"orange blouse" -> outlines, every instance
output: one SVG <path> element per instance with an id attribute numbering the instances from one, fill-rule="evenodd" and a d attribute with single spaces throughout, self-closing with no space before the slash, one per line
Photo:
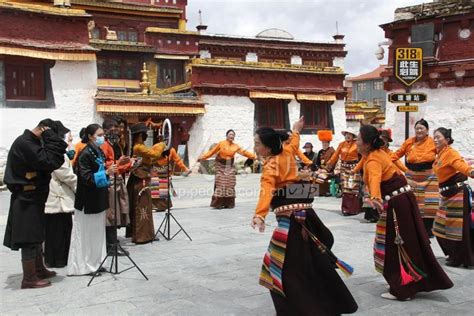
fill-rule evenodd
<path id="1" fill-rule="evenodd" d="M 178 167 L 180 171 L 188 171 L 188 168 L 187 168 L 182 160 L 173 147 L 170 148 L 169 158 L 170 162 L 174 162 L 176 167 Z M 156 161 L 156 165 L 161 166 L 165 166 L 168 162 L 168 158 L 166 157 L 162 157 Z"/>
<path id="2" fill-rule="evenodd" d="M 446 181 L 457 173 L 459 172 L 469 177 L 473 169 L 461 156 L 458 151 L 457 151 L 450 146 L 445 146 L 437 156 L 435 161 L 433 165 L 433 170 L 438 178 L 440 184 Z"/>
<path id="3" fill-rule="evenodd" d="M 406 140 L 398 150 L 394 154 L 394 158 L 399 159 L 405 155 L 408 163 L 416 163 L 431 162 L 435 160 L 436 154 L 436 150 L 433 138 L 428 136 L 424 140 L 417 142 L 416 137 L 412 137 Z"/>
<path id="4" fill-rule="evenodd" d="M 295 157 L 296 153 L 299 149 L 300 139 L 300 134 L 294 132 L 291 137 L 289 143 L 283 145 L 283 150 L 280 154 L 268 157 L 264 162 L 260 185 L 260 189 L 259 200 L 256 207 L 255 214 L 264 218 L 268 214 L 273 194 L 275 190 L 284 186 L 289 183 L 297 182 L 298 172 L 298 168 Z"/>
<path id="5" fill-rule="evenodd" d="M 248 151 L 244 150 L 238 145 L 236 143 L 232 143 L 226 140 L 220 142 L 213 148 L 209 151 L 201 156 L 200 160 L 205 160 L 216 154 L 219 158 L 227 160 L 234 158 L 235 154 L 238 153 L 250 159 L 256 160 L 258 158 L 254 154 Z"/>
<path id="6" fill-rule="evenodd" d="M 402 172 L 404 173 L 408 170 L 406 167 L 399 159 L 395 160 L 393 151 L 387 148 L 381 148 L 381 150 L 382 150 L 388 154 L 392 159 L 392 161 L 397 168 Z M 366 157 L 362 157 L 362 158 L 353 170 L 354 173 L 361 171 L 365 163 L 366 159 Z"/>
<path id="7" fill-rule="evenodd" d="M 151 167 L 155 161 L 161 157 L 162 153 L 166 147 L 164 143 L 157 143 L 150 148 L 143 144 L 136 144 L 133 148 L 133 153 L 134 157 L 139 157 L 143 158 L 141 164 L 145 166 Z"/>
<path id="8" fill-rule="evenodd" d="M 339 144 L 335 152 L 327 163 L 327 165 L 334 166 L 335 166 L 339 159 L 343 161 L 350 161 L 359 160 L 356 141 L 355 140 L 348 142 L 349 141 L 344 141 Z"/>
<path id="9" fill-rule="evenodd" d="M 392 161 L 392 158 L 383 150 L 379 149 L 371 152 L 365 157 L 364 156 L 365 161 L 363 169 L 364 171 L 364 183 L 367 185 L 369 192 L 371 198 L 382 199 L 381 190 L 381 182 L 388 180 L 393 177 L 394 174 L 402 174 Z"/>
<path id="10" fill-rule="evenodd" d="M 115 155 L 113 147 L 107 140 L 105 143 L 100 146 L 102 147 L 100 147 L 104 154 L 105 158 L 105 167 L 108 169 L 114 162 Z M 116 166 L 118 167 L 118 173 L 121 174 L 128 172 L 131 168 L 133 163 L 129 162 L 128 163 Z"/>
<path id="11" fill-rule="evenodd" d="M 86 144 L 81 141 L 74 145 L 75 154 L 71 162 L 74 167 L 75 165 L 75 164 L 79 156 L 79 155 L 83 149 L 88 145 Z"/>

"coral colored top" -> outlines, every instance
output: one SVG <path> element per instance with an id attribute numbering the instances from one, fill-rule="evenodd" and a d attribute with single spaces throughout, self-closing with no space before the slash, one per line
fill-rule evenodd
<path id="1" fill-rule="evenodd" d="M 220 159 L 229 160 L 233 158 L 237 152 L 238 153 L 250 159 L 256 160 L 257 159 L 256 155 L 248 151 L 242 149 L 238 144 L 225 140 L 220 142 L 213 148 L 209 151 L 200 157 L 201 160 L 205 160 L 216 154 Z"/>
<path id="2" fill-rule="evenodd" d="M 363 169 L 364 171 L 364 182 L 367 186 L 369 191 L 370 197 L 373 199 L 382 199 L 381 192 L 381 182 L 388 180 L 393 177 L 394 174 L 401 174 L 400 170 L 398 169 L 392 161 L 392 158 L 384 150 L 379 149 L 371 152 L 366 156 L 364 158 L 365 161 Z"/>
<path id="3" fill-rule="evenodd" d="M 150 148 L 143 144 L 138 144 L 134 145 L 133 149 L 133 153 L 134 157 L 142 157 L 142 160 L 141 164 L 145 166 L 151 167 L 155 162 L 156 160 L 160 158 L 166 146 L 164 143 L 157 143 Z"/>
<path id="4" fill-rule="evenodd" d="M 327 165 L 334 166 L 338 161 L 340 159 L 343 161 L 350 161 L 359 160 L 356 142 L 354 139 L 353 141 L 347 142 L 349 141 L 344 141 L 339 144 L 335 152 L 327 163 Z"/>
<path id="5" fill-rule="evenodd" d="M 433 165 L 433 170 L 438 178 L 440 184 L 448 180 L 457 173 L 459 172 L 469 177 L 473 169 L 461 156 L 458 151 L 457 151 L 450 146 L 447 146 L 441 150 L 437 156 L 435 161 Z"/>
<path id="6" fill-rule="evenodd" d="M 290 183 L 295 183 L 298 179 L 298 168 L 295 156 L 297 151 L 299 151 L 300 139 L 299 133 L 294 132 L 291 136 L 290 140 L 288 144 L 283 144 L 283 150 L 280 154 L 271 156 L 265 159 L 260 183 L 260 190 L 259 199 L 256 207 L 255 214 L 264 218 L 269 212 L 270 206 L 274 191 Z"/>
<path id="7" fill-rule="evenodd" d="M 115 155 L 113 147 L 107 140 L 105 143 L 100 146 L 102 147 L 100 147 L 104 154 L 105 158 L 105 166 L 107 170 L 112 164 L 113 164 L 115 159 Z M 121 165 L 117 165 L 118 169 L 118 173 L 121 174 L 128 172 L 131 169 L 132 165 L 131 161 L 129 162 Z"/>
<path id="8" fill-rule="evenodd" d="M 170 162 L 174 162 L 177 167 L 182 171 L 188 171 L 188 169 L 185 165 L 181 158 L 179 156 L 174 148 L 172 148 L 174 147 L 170 148 L 169 159 Z M 156 161 L 156 165 L 161 166 L 163 166 L 167 164 L 168 162 L 168 157 L 162 157 Z"/>
<path id="9" fill-rule="evenodd" d="M 406 140 L 399 149 L 395 151 L 394 156 L 396 159 L 400 159 L 401 157 L 406 156 L 407 162 L 412 164 L 416 163 L 431 162 L 435 160 L 436 154 L 436 150 L 433 138 L 428 136 L 421 141 L 416 142 L 416 137 L 412 137 Z"/>

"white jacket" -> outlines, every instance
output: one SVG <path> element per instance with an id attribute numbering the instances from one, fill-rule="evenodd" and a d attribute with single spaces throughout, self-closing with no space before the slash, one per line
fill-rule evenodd
<path id="1" fill-rule="evenodd" d="M 74 174 L 71 162 L 67 156 L 65 156 L 65 161 L 63 165 L 52 173 L 52 178 L 50 184 L 50 192 L 45 207 L 45 214 L 70 213 L 74 211 L 74 204 L 77 181 L 77 176 Z"/>

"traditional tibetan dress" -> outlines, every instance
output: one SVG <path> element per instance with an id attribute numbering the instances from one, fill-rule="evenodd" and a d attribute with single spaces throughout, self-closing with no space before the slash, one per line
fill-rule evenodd
<path id="1" fill-rule="evenodd" d="M 390 287 L 391 294 L 402 300 L 413 297 L 417 292 L 430 291 L 449 288 L 453 286 L 451 281 L 440 266 L 434 255 L 418 209 L 416 198 L 405 178 L 392 162 L 392 158 L 382 150 L 374 150 L 365 157 L 364 170 L 364 181 L 368 186 L 370 198 L 384 201 L 384 209 L 377 224 L 374 251 L 375 267 L 378 272 L 382 273 Z"/>
<path id="2" fill-rule="evenodd" d="M 308 192 L 309 183 L 298 182 L 297 175 L 298 169 L 294 154 L 299 147 L 300 137 L 298 133 L 293 133 L 289 144 L 283 145 L 283 151 L 278 155 L 269 157 L 264 163 L 258 204 L 255 211 L 256 217 L 265 218 L 271 207 L 275 213 L 279 225 L 274 232 L 267 252 L 264 257 L 260 278 L 260 284 L 269 289 L 278 315 L 338 315 L 344 313 L 354 313 L 357 309 L 357 305 L 351 294 L 335 269 L 334 262 L 330 260 L 327 254 L 323 254 L 310 238 L 304 238 L 302 231 L 305 226 L 328 250 L 332 247 L 334 240 L 331 233 L 318 217 L 312 207 L 313 198 Z"/>
<path id="3" fill-rule="evenodd" d="M 154 228 L 152 210 L 152 202 L 150 190 L 151 176 L 151 169 L 156 160 L 160 158 L 165 146 L 163 143 L 159 143 L 150 148 L 142 144 L 136 144 L 133 148 L 133 156 L 142 158 L 140 166 L 133 171 L 128 181 L 127 185 L 130 207 L 130 215 L 132 242 L 137 243 L 146 243 L 152 241 L 155 233 Z"/>
<path id="4" fill-rule="evenodd" d="M 462 158 L 456 150 L 447 145 L 438 155 L 433 166 L 434 171 L 439 180 L 440 194 L 440 206 L 434 222 L 433 232 L 437 239 L 444 253 L 449 256 L 453 264 L 457 265 L 462 264 L 466 266 L 474 266 L 474 215 L 472 205 L 472 191 L 466 180 L 472 169 Z"/>
<path id="5" fill-rule="evenodd" d="M 205 160 L 216 154 L 215 163 L 215 182 L 214 191 L 210 206 L 214 208 L 235 208 L 235 200 L 236 172 L 234 164 L 234 157 L 236 153 L 254 160 L 258 158 L 250 152 L 243 150 L 239 145 L 224 139 L 208 152 L 201 156 L 201 160 Z"/>
<path id="6" fill-rule="evenodd" d="M 188 170 L 184 163 L 177 153 L 175 149 L 171 148 L 168 155 L 163 156 L 155 162 L 152 170 L 151 187 L 151 195 L 153 203 L 153 208 L 158 211 L 165 211 L 168 207 L 168 200 L 170 197 L 168 186 L 173 193 L 175 193 L 171 182 L 175 167 L 177 167 L 180 171 L 187 172 Z M 170 198 L 169 207 L 172 208 L 172 202 Z M 168 185 L 168 179 L 170 180 L 170 184 Z"/>
<path id="7" fill-rule="evenodd" d="M 418 142 L 415 137 L 407 139 L 398 150 L 394 152 L 392 159 L 397 160 L 404 156 L 406 157 L 406 166 L 408 169 L 405 174 L 409 184 L 410 184 L 416 197 L 420 213 L 424 221 L 425 227 L 430 236 L 434 218 L 439 208 L 439 203 L 438 180 L 432 168 L 433 163 L 436 155 L 436 151 L 433 139 L 429 136 Z"/>
<path id="8" fill-rule="evenodd" d="M 352 174 L 352 171 L 356 166 L 359 160 L 357 149 L 356 141 L 354 140 L 349 142 L 347 141 L 341 142 L 330 160 L 329 159 L 328 165 L 335 166 L 339 159 L 341 162 L 341 182 L 343 194 L 342 199 L 342 204 L 341 208 L 343 215 L 355 215 L 360 213 L 362 204 L 360 191 L 361 189 L 362 179 L 359 173 Z"/>

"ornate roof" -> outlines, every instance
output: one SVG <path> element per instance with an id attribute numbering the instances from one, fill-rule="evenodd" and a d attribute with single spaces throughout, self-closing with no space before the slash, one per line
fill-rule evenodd
<path id="1" fill-rule="evenodd" d="M 8 9 L 12 10 L 29 12 L 43 14 L 59 16 L 76 17 L 91 17 L 83 10 L 55 7 L 50 3 L 29 3 L 9 1 L 0 1 L 0 9 Z"/>
<path id="2" fill-rule="evenodd" d="M 145 32 L 154 33 L 162 33 L 171 34 L 190 35 L 199 35 L 199 33 L 195 31 L 191 31 L 168 28 L 152 27 L 147 27 L 145 30 Z"/>
<path id="3" fill-rule="evenodd" d="M 439 17 L 463 14 L 472 13 L 474 12 L 474 5 L 473 1 L 449 0 L 443 0 L 445 1 L 440 1 L 428 3 L 424 3 L 420 5 L 411 6 L 399 8 L 395 10 L 395 21 L 400 21 L 416 19 L 435 17 Z"/>
<path id="4" fill-rule="evenodd" d="M 118 41 L 107 40 L 97 39 L 90 39 L 90 44 L 94 47 L 103 50 L 120 51 L 143 52 L 155 53 L 155 48 L 146 44 L 147 43 L 140 42 Z"/>
<path id="5" fill-rule="evenodd" d="M 336 74 L 343 75 L 344 73 L 343 69 L 339 67 L 320 67 L 304 65 L 296 65 L 281 63 L 255 62 L 236 61 L 232 60 L 211 58 L 209 59 L 194 58 L 191 62 L 191 67 L 205 67 L 226 68 L 249 69 L 273 71 L 292 72 L 323 74 Z"/>
<path id="6" fill-rule="evenodd" d="M 92 7 L 104 8 L 117 9 L 131 11 L 150 12 L 159 13 L 163 13 L 182 14 L 183 10 L 178 8 L 170 7 L 164 7 L 160 6 L 160 7 L 155 6 L 146 4 L 135 4 L 115 2 L 106 2 L 98 0 L 71 0 L 70 3 L 74 4 Z"/>

